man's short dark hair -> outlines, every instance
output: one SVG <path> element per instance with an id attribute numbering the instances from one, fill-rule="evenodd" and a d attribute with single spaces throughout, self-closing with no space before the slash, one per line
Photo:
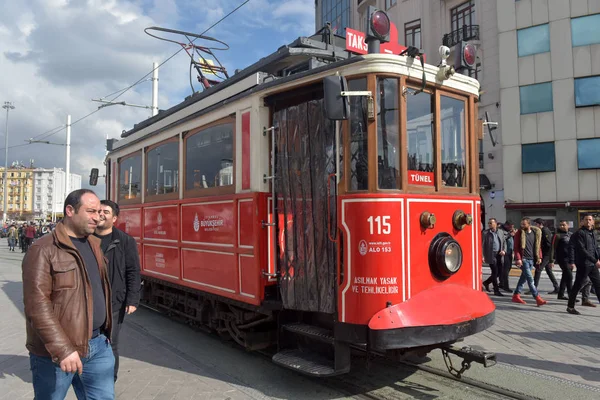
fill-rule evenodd
<path id="1" fill-rule="evenodd" d="M 588 216 L 592 216 L 592 217 L 594 216 L 590 213 L 589 213 L 585 212 L 587 213 L 582 213 L 581 216 L 581 220 L 582 220 L 588 217 Z"/>
<path id="2" fill-rule="evenodd" d="M 489 222 L 493 221 L 497 223 L 497 222 L 496 218 L 492 217 L 493 218 L 489 218 L 488 222 Z"/>
<path id="3" fill-rule="evenodd" d="M 559 223 L 560 225 L 560 223 L 564 223 L 568 225 L 568 221 L 564 220 L 560 220 Z"/>
<path id="4" fill-rule="evenodd" d="M 119 208 L 118 204 L 110 200 L 102 200 L 101 203 L 103 205 L 109 206 L 112 210 L 113 214 L 118 217 L 120 212 L 120 208 Z"/>
<path id="5" fill-rule="evenodd" d="M 507 226 L 514 226 L 514 223 L 512 221 L 508 220 L 507 220 L 504 225 Z"/>
<path id="6" fill-rule="evenodd" d="M 524 217 L 520 220 L 523 222 L 523 221 L 527 221 L 529 224 L 531 221 L 529 217 Z"/>
<path id="7" fill-rule="evenodd" d="M 542 225 L 544 225 L 544 220 L 540 218 L 536 218 L 534 221 L 534 223 Z"/>
<path id="8" fill-rule="evenodd" d="M 63 213 L 63 218 L 67 216 L 66 211 L 68 205 L 72 206 L 77 214 L 81 205 L 81 199 L 83 195 L 90 193 L 95 195 L 95 192 L 89 189 L 79 189 L 69 193 L 67 197 L 64 202 Z"/>

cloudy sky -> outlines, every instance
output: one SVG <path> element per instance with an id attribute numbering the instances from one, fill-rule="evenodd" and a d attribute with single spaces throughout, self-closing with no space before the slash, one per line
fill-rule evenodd
<path id="1" fill-rule="evenodd" d="M 102 171 L 106 136 L 117 139 L 122 132 L 150 116 L 150 110 L 119 106 L 106 107 L 79 122 L 74 123 L 97 109 L 99 104 L 90 100 L 100 98 L 113 99 L 108 95 L 131 85 L 151 71 L 153 62 L 161 63 L 178 50 L 180 46 L 155 39 L 145 34 L 144 28 L 157 26 L 197 33 L 202 32 L 246 0 L 20 0 L 3 3 L 0 24 L 0 102 L 11 101 L 16 108 L 9 113 L 9 164 L 18 161 L 28 164 L 32 158 L 36 167 L 65 167 L 65 147 L 44 144 L 27 144 L 26 139 L 32 138 L 58 143 L 66 143 L 65 120 L 70 113 L 73 123 L 71 137 L 71 171 L 82 175 L 82 182 L 86 188 L 90 169 L 97 166 Z M 298 37 L 314 34 L 314 0 L 251 0 L 236 12 L 205 34 L 227 42 L 231 49 L 215 53 L 231 74 L 236 68 L 243 69 Z M 168 109 L 192 93 L 189 81 L 189 57 L 183 50 L 159 69 L 159 109 Z M 118 101 L 151 106 L 151 82 L 145 81 L 123 94 Z M 0 108 L 0 162 L 4 166 L 5 110 Z M 103 179 L 99 179 L 97 192 L 104 196 Z M 194 74 L 195 90 L 200 90 Z"/>

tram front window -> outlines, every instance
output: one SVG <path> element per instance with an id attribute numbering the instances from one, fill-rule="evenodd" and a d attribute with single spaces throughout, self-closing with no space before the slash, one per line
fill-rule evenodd
<path id="1" fill-rule="evenodd" d="M 407 100 L 407 120 L 406 124 L 407 128 L 408 144 L 408 183 L 434 187 L 434 168 L 435 156 L 433 138 L 434 123 L 433 102 L 433 96 L 427 92 L 423 92 L 413 95 L 415 90 L 409 88 L 406 98 Z"/>
<path id="2" fill-rule="evenodd" d="M 350 130 L 350 190 L 356 191 L 359 190 L 368 190 L 368 132 L 367 109 L 368 105 L 366 97 L 362 96 L 352 96 L 349 98 L 351 111 Z M 360 79 L 348 80 L 349 91 L 367 91 L 367 81 L 365 77 Z"/>
<path id="3" fill-rule="evenodd" d="M 465 101 L 441 95 L 440 100 L 441 127 L 442 177 L 442 185 L 450 187 L 466 187 L 467 177 L 465 135 Z"/>
<path id="4" fill-rule="evenodd" d="M 398 80 L 394 78 L 378 78 L 377 103 L 377 132 L 378 154 L 378 185 L 380 189 L 399 189 L 399 141 L 398 106 Z"/>

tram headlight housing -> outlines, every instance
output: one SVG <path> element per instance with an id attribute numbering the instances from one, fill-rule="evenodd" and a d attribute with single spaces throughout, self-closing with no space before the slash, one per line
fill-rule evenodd
<path id="1" fill-rule="evenodd" d="M 436 276 L 442 279 L 446 279 L 459 271 L 462 264 L 463 258 L 462 250 L 460 244 L 449 234 L 444 232 L 435 236 L 431 243 L 429 250 L 429 264 L 432 271 Z"/>

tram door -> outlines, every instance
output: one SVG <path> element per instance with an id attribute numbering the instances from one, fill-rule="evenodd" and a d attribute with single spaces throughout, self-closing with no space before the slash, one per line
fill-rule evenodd
<path id="1" fill-rule="evenodd" d="M 334 313 L 336 305 L 335 279 L 337 268 L 337 244 L 329 239 L 328 231 L 337 232 L 335 187 L 328 191 L 328 181 L 330 174 L 335 173 L 335 124 L 324 117 L 322 88 L 317 86 L 293 92 L 272 100 L 272 110 L 275 158 L 273 181 L 276 201 L 276 245 L 281 299 L 286 308 L 313 312 Z"/>

